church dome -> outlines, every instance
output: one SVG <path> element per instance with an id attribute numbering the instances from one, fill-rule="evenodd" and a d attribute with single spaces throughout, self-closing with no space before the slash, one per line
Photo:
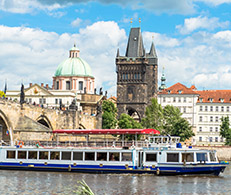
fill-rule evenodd
<path id="1" fill-rule="evenodd" d="M 93 77 L 91 69 L 88 63 L 81 58 L 79 56 L 79 49 L 74 45 L 75 46 L 70 49 L 70 54 L 69 58 L 60 63 L 55 73 L 55 77 L 60 76 L 80 76 L 89 77 Z"/>

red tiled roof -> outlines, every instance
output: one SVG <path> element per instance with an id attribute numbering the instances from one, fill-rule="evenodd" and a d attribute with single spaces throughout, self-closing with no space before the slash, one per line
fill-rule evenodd
<path id="1" fill-rule="evenodd" d="M 199 95 L 198 102 L 202 102 L 200 100 L 201 98 L 203 103 L 207 102 L 211 102 L 211 99 L 213 103 L 221 103 L 223 99 L 224 104 L 225 103 L 231 103 L 231 90 L 204 90 L 202 91 L 197 91 L 197 92 Z"/>
<path id="2" fill-rule="evenodd" d="M 184 85 L 178 82 L 170 87 L 165 89 L 164 90 L 159 92 L 158 94 L 195 94 L 199 95 L 198 100 L 197 102 L 210 103 L 210 102 L 217 103 L 223 103 L 221 102 L 227 103 L 231 103 L 231 90 L 205 90 L 201 91 L 197 90 L 196 89 L 195 85 L 193 85 L 189 88 L 188 88 Z"/>
<path id="3" fill-rule="evenodd" d="M 197 94 L 197 92 L 192 89 L 197 89 L 196 88 L 194 85 L 194 88 L 190 87 L 192 88 L 189 88 L 182 84 L 178 82 L 178 83 L 175 84 L 170 87 L 163 90 L 164 91 L 159 92 L 159 94 Z"/>

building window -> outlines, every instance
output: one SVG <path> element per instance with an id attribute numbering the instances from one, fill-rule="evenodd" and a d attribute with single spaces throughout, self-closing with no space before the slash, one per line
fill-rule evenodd
<path id="1" fill-rule="evenodd" d="M 209 137 L 209 142 L 213 142 L 213 137 Z"/>
<path id="2" fill-rule="evenodd" d="M 216 116 L 215 121 L 218 122 L 218 116 Z"/>
<path id="3" fill-rule="evenodd" d="M 218 142 L 218 137 L 215 137 L 215 142 Z"/>
<path id="4" fill-rule="evenodd" d="M 210 106 L 210 111 L 213 111 L 213 106 Z"/>
<path id="5" fill-rule="evenodd" d="M 70 90 L 71 89 L 70 82 L 71 81 L 66 81 L 66 90 Z"/>
<path id="6" fill-rule="evenodd" d="M 219 110 L 217 105 L 216 108 L 216 112 L 220 111 Z"/>
<path id="7" fill-rule="evenodd" d="M 221 110 L 223 113 L 224 111 L 224 107 L 222 105 Z"/>
<path id="8" fill-rule="evenodd" d="M 223 142 L 224 140 L 222 136 L 220 139 L 220 142 Z"/>
<path id="9" fill-rule="evenodd" d="M 202 116 L 200 116 L 199 119 L 200 122 L 202 122 Z"/>
<path id="10" fill-rule="evenodd" d="M 214 131 L 213 130 L 213 127 L 210 127 L 210 132 Z"/>
<path id="11" fill-rule="evenodd" d="M 208 111 L 208 106 L 205 106 L 205 111 Z"/>
<path id="12" fill-rule="evenodd" d="M 58 104 L 58 99 L 55 99 L 55 104 Z"/>
<path id="13" fill-rule="evenodd" d="M 186 97 L 184 97 L 184 102 L 186 102 Z"/>
<path id="14" fill-rule="evenodd" d="M 176 98 L 174 96 L 173 98 L 173 102 L 176 102 Z"/>
<path id="15" fill-rule="evenodd" d="M 83 81 L 79 81 L 79 90 L 83 90 Z"/>
<path id="16" fill-rule="evenodd" d="M 183 112 L 186 113 L 186 107 L 183 107 Z"/>
<path id="17" fill-rule="evenodd" d="M 32 98 L 29 98 L 29 103 L 32 103 Z"/>
<path id="18" fill-rule="evenodd" d="M 199 127 L 199 131 L 202 132 L 202 127 Z"/>
<path id="19" fill-rule="evenodd" d="M 215 127 L 215 131 L 218 132 L 218 127 Z"/>
<path id="20" fill-rule="evenodd" d="M 202 137 L 199 137 L 199 141 L 201 142 L 202 141 Z"/>
<path id="21" fill-rule="evenodd" d="M 200 111 L 203 111 L 203 107 L 201 105 L 200 107 Z"/>
<path id="22" fill-rule="evenodd" d="M 179 102 L 181 102 L 181 98 L 179 96 L 178 101 Z"/>
<path id="23" fill-rule="evenodd" d="M 214 117 L 210 116 L 210 122 L 213 122 L 213 118 Z"/>
<path id="24" fill-rule="evenodd" d="M 166 102 L 166 98 L 164 96 L 163 98 L 163 102 Z"/>
<path id="25" fill-rule="evenodd" d="M 57 81 L 56 84 L 56 88 L 58 91 L 59 87 L 59 81 Z"/>
<path id="26" fill-rule="evenodd" d="M 229 112 L 229 106 L 227 106 L 227 112 Z"/>

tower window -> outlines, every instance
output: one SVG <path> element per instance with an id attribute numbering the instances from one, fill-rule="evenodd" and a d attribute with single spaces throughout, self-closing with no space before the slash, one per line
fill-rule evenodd
<path id="1" fill-rule="evenodd" d="M 79 81 L 79 90 L 83 90 L 83 81 Z"/>
<path id="2" fill-rule="evenodd" d="M 70 90 L 71 89 L 70 82 L 71 81 L 66 81 L 66 90 Z"/>
<path id="3" fill-rule="evenodd" d="M 56 84 L 56 88 L 58 91 L 59 87 L 59 81 L 57 81 Z"/>

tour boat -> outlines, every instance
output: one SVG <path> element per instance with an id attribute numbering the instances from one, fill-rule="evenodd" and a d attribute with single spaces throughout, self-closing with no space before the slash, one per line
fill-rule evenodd
<path id="1" fill-rule="evenodd" d="M 99 143 L 95 142 L 68 142 L 64 147 L 61 142 L 46 142 L 40 143 L 38 142 L 28 143 L 20 141 L 13 145 L 0 147 L 0 169 L 20 170 L 39 171 L 63 171 L 89 173 L 119 173 L 144 174 L 167 175 L 174 175 L 209 174 L 218 175 L 223 172 L 228 164 L 227 162 L 219 162 L 216 155 L 216 151 L 195 149 L 190 146 L 188 147 L 180 145 L 180 137 L 162 136 L 154 136 L 154 129 L 144 130 L 133 130 L 133 133 L 152 132 L 145 141 L 141 142 L 136 140 L 131 142 L 124 141 L 120 142 L 115 141 L 111 142 L 107 141 Z M 86 133 L 86 130 L 73 130 L 69 131 L 65 130 L 55 132 L 69 133 L 72 132 L 82 132 Z M 107 134 L 112 132 L 116 134 L 116 131 L 120 133 L 125 130 L 108 130 Z M 132 130 L 126 130 L 127 134 L 132 132 Z M 101 130 L 101 135 L 107 130 Z"/>

